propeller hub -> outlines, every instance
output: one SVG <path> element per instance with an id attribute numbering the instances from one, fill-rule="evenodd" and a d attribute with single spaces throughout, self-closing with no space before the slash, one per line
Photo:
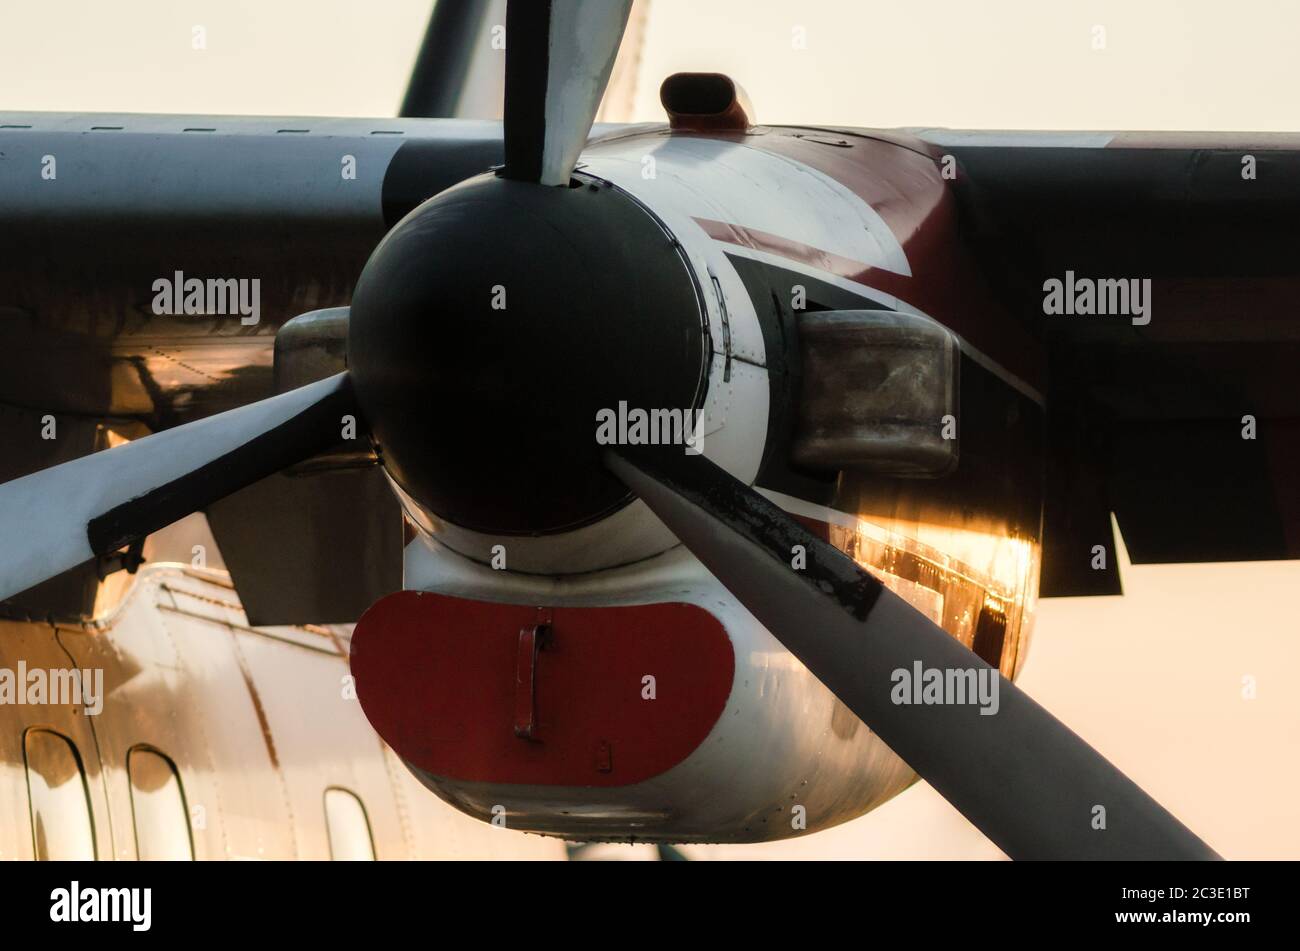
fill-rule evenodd
<path id="1" fill-rule="evenodd" d="M 491 534 L 544 534 L 589 524 L 627 503 L 630 493 L 601 463 L 596 414 L 619 407 L 690 410 L 701 406 L 706 374 L 705 320 L 697 285 L 678 245 L 656 217 L 629 196 L 604 182 L 577 173 L 568 188 L 540 186 L 488 174 L 467 181 L 425 202 L 395 226 L 373 253 L 360 278 L 352 300 L 348 358 L 356 389 L 388 474 L 423 509 L 456 525 Z"/>

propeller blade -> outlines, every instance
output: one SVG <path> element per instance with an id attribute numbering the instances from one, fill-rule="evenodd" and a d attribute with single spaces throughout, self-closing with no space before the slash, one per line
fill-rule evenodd
<path id="1" fill-rule="evenodd" d="M 504 123 L 505 177 L 555 186 L 566 185 L 588 136 L 615 60 L 631 6 L 631 0 L 511 0 L 507 8 L 507 51 Z"/>
<path id="2" fill-rule="evenodd" d="M 1007 854 L 1016 859 L 1213 859 L 1219 856 L 1146 793 L 1010 681 L 997 675 L 999 707 L 987 716 L 977 704 L 897 705 L 892 698 L 897 670 L 991 670 L 987 664 L 834 547 L 812 535 L 779 508 L 711 462 L 675 447 L 654 451 L 620 449 L 605 456 L 608 468 L 632 489 L 747 609 L 889 746 Z M 799 571 L 791 567 L 794 545 L 805 546 L 807 567 Z M 1105 807 L 1105 829 L 1094 828 L 1097 806 Z"/>
<path id="3" fill-rule="evenodd" d="M 256 481 L 341 442 L 344 415 L 358 415 L 348 374 L 344 373 L 283 394 L 68 462 L 0 485 L 0 527 L 7 542 L 0 546 L 0 602 L 100 554 L 112 552 Z"/>
<path id="4" fill-rule="evenodd" d="M 398 115 L 404 117 L 449 118 L 456 117 L 475 52 L 475 45 L 492 4 L 492 0 L 436 0 Z"/>

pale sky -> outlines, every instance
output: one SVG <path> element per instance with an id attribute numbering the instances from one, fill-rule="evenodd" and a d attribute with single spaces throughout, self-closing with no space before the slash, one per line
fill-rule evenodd
<path id="1" fill-rule="evenodd" d="M 748 91 L 760 120 L 887 127 L 940 125 L 973 128 L 1300 130 L 1299 3 L 1282 0 L 991 0 L 889 0 L 651 0 L 634 119 L 661 120 L 656 91 L 665 74 L 683 69 L 727 72 Z M 1123 568 L 1126 597 L 1042 601 L 1022 685 L 1228 858 L 1300 858 L 1300 689 L 1300 625 L 1294 610 L 1300 562 Z M 44 110 L 385 116 L 395 112 L 431 6 L 424 0 L 44 0 L 38 3 L 0 3 L 0 110 Z M 861 820 L 840 829 L 770 846 L 688 849 L 692 854 L 752 857 L 996 857 L 997 850 L 927 787 L 918 786 Z M 207 49 L 191 49 L 193 26 L 206 29 Z M 1257 680 L 1257 699 L 1242 698 L 1242 677 Z M 793 48 L 798 27 L 807 48 Z"/>
<path id="2" fill-rule="evenodd" d="M 761 121 L 835 122 L 876 127 L 941 125 L 978 128 L 1194 129 L 1296 131 L 1300 119 L 1293 94 L 1300 88 L 1300 60 L 1293 47 L 1300 30 L 1300 5 L 1289 0 L 896 0 L 651 0 L 636 119 L 660 119 L 657 85 L 670 72 L 686 69 L 727 72 L 748 91 Z M 62 0 L 25 3 L 0 3 L 0 109 L 383 116 L 394 114 L 431 7 L 429 0 Z M 206 29 L 207 49 L 192 50 L 191 31 L 198 24 Z M 805 49 L 794 49 L 794 29 L 803 28 Z M 1094 49 L 1097 27 L 1104 28 L 1104 49 Z"/>

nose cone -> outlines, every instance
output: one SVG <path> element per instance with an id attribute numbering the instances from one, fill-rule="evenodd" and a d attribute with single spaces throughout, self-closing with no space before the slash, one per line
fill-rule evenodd
<path id="1" fill-rule="evenodd" d="M 549 534 L 592 522 L 627 502 L 627 489 L 604 470 L 596 440 L 597 413 L 604 408 L 693 409 L 701 404 L 707 366 L 703 316 L 698 288 L 675 242 L 649 211 L 618 190 L 579 175 L 571 188 L 546 187 L 485 175 L 455 187 L 426 202 L 399 223 L 375 250 L 358 283 L 351 306 L 348 358 L 356 389 L 390 476 L 423 507 L 454 524 L 492 534 Z"/>

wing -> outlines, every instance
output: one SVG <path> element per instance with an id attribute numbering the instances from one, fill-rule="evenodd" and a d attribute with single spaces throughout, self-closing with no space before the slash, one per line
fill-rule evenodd
<path id="1" fill-rule="evenodd" d="M 147 417 L 161 426 L 269 396 L 271 343 L 280 324 L 304 310 L 348 302 L 355 277 L 389 226 L 429 195 L 501 161 L 500 124 L 459 120 L 363 120 L 7 114 L 0 115 L 0 216 L 5 222 L 0 244 L 0 402 L 92 415 Z M 257 314 L 217 317 L 199 313 L 161 313 L 154 282 L 179 273 L 188 278 L 258 281 Z"/>
<path id="2" fill-rule="evenodd" d="M 89 415 L 148 417 L 165 426 L 270 396 L 271 344 L 280 324 L 307 310 L 348 303 L 356 276 L 387 229 L 425 199 L 504 160 L 501 123 L 481 120 L 248 118 L 232 117 L 0 113 L 0 335 L 0 402 Z M 155 282 L 178 274 L 186 278 L 258 280 L 257 315 L 160 314 Z M 594 136 L 617 132 L 622 126 L 601 125 Z"/>
<path id="3" fill-rule="evenodd" d="M 0 115 L 0 349 L 0 426 L 7 435 L 3 475 L 12 479 L 88 451 L 94 440 L 77 438 L 85 420 L 132 419 L 160 431 L 272 397 L 275 332 L 289 319 L 318 305 L 345 304 L 370 252 L 390 225 L 430 194 L 501 161 L 501 126 L 493 122 L 9 114 Z M 400 586 L 402 529 L 398 507 L 376 470 L 289 477 L 276 475 L 235 495 L 207 513 L 253 622 L 352 620 L 376 597 Z M 16 599 L 28 611 L 73 618 L 92 610 L 96 564 L 89 563 Z M 245 310 L 222 316 L 188 312 L 182 301 L 158 301 L 156 280 L 243 281 Z M 57 420 L 59 440 L 40 440 L 42 418 Z"/>
<path id="4" fill-rule="evenodd" d="M 1300 207 L 1300 135 L 1181 133 L 984 133 L 920 130 L 935 155 L 955 157 L 956 186 L 971 239 L 989 272 L 1026 320 L 1044 328 L 1051 356 L 1048 419 L 1051 460 L 1045 517 L 1043 595 L 1118 593 L 1113 555 L 1104 571 L 1092 569 L 1091 547 L 1100 543 L 1112 550 L 1112 511 L 1135 564 L 1300 558 L 1300 495 L 1291 484 L 1300 458 L 1300 265 L 1292 236 Z M 1044 314 L 1047 280 L 1075 278 L 1149 280 L 1148 313 L 1134 318 Z"/>

